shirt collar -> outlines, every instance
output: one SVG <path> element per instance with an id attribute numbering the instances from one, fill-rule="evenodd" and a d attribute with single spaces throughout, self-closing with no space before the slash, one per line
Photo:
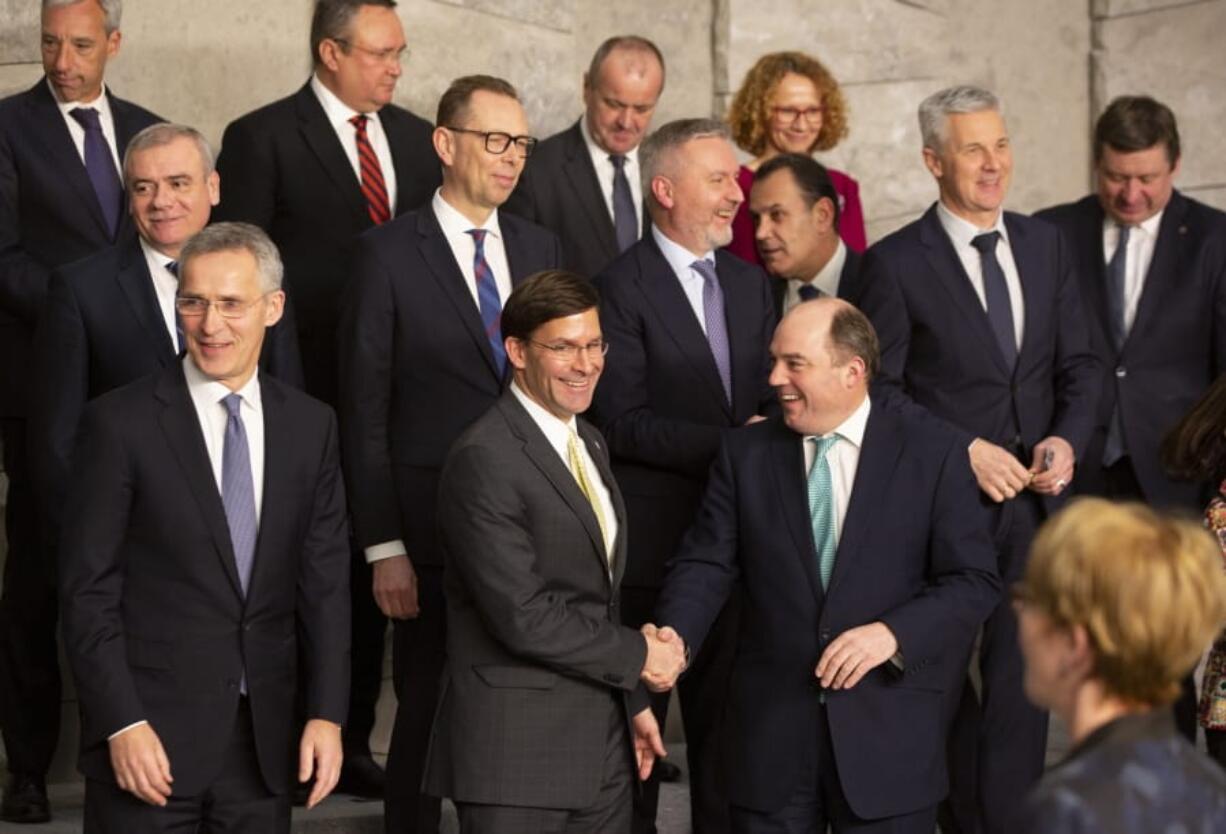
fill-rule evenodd
<path id="1" fill-rule="evenodd" d="M 668 238 L 658 227 L 653 224 L 651 230 L 654 238 L 663 255 L 679 278 L 688 279 L 691 274 L 691 264 L 696 260 L 709 260 L 712 264 L 716 263 L 714 250 L 708 250 L 702 257 L 697 257 L 687 249 Z"/>
<path id="2" fill-rule="evenodd" d="M 451 237 L 465 235 L 474 228 L 483 229 L 496 238 L 502 239 L 498 217 L 498 208 L 494 209 L 483 224 L 477 226 L 451 205 L 441 195 L 441 187 L 435 191 L 431 204 L 432 209 L 445 235 Z"/>
<path id="3" fill-rule="evenodd" d="M 818 273 L 807 282 L 829 296 L 837 298 L 841 274 L 846 261 L 846 247 L 840 238 L 837 242 L 836 251 Z M 798 292 L 800 287 L 807 283 L 796 279 L 789 279 L 790 284 L 794 290 Z"/>
<path id="4" fill-rule="evenodd" d="M 46 83 L 58 108 L 63 115 L 68 116 L 71 111 L 78 108 L 92 108 L 98 111 L 100 117 L 110 117 L 110 106 L 105 83 L 102 84 L 100 94 L 92 101 L 82 101 L 62 102 L 58 98 L 48 78 Z"/>
<path id="5" fill-rule="evenodd" d="M 828 437 L 832 435 L 840 437 L 850 442 L 858 449 L 862 446 L 868 418 L 871 408 L 870 397 L 866 395 L 861 404 L 842 423 L 829 433 L 820 437 Z M 819 435 L 806 435 L 805 440 L 812 438 L 818 439 Z"/>
<path id="6" fill-rule="evenodd" d="M 609 163 L 609 157 L 613 154 L 596 143 L 592 136 L 589 127 L 586 111 L 579 119 L 580 131 L 589 152 L 593 159 L 598 159 Z M 638 158 L 638 145 L 624 154 L 628 165 L 637 166 Z"/>
<path id="7" fill-rule="evenodd" d="M 346 129 L 352 130 L 353 126 L 349 120 L 358 115 L 365 115 L 371 121 L 378 122 L 378 115 L 377 111 L 361 114 L 347 105 L 322 83 L 317 74 L 313 73 L 310 82 L 310 86 L 320 103 L 330 124 L 337 130 Z"/>
<path id="8" fill-rule="evenodd" d="M 571 416 L 569 421 L 562 421 L 528 396 L 515 380 L 511 382 L 510 389 L 520 403 L 545 435 L 550 444 L 564 456 L 569 440 L 570 434 L 577 432 L 577 422 L 575 417 Z"/>
<path id="9" fill-rule="evenodd" d="M 1152 216 L 1139 224 L 1133 225 L 1132 229 L 1139 229 L 1145 233 L 1147 237 L 1156 237 L 1158 232 L 1165 209 L 1165 207 Z M 1118 231 L 1120 225 L 1108 214 L 1104 213 L 1104 230 L 1113 230 Z"/>
<path id="10" fill-rule="evenodd" d="M 195 401 L 218 404 L 231 393 L 238 393 L 245 404 L 258 413 L 261 409 L 262 402 L 258 367 L 248 382 L 236 392 L 232 392 L 226 385 L 205 375 L 195 364 L 190 354 L 186 354 L 182 360 L 185 377 L 190 394 Z"/>
<path id="11" fill-rule="evenodd" d="M 994 231 L 999 232 L 1000 236 L 1007 243 L 1009 239 L 1006 227 L 1003 221 L 1004 214 L 1003 210 L 999 212 L 995 223 L 987 229 L 982 229 L 953 213 L 942 202 L 938 201 L 937 206 L 938 217 L 944 230 L 956 247 L 972 247 L 972 240 L 982 234 Z"/>

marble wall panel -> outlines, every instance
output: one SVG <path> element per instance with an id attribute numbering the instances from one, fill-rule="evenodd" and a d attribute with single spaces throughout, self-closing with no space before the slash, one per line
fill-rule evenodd
<path id="1" fill-rule="evenodd" d="M 0 65 L 40 61 L 39 36 L 40 6 L 30 0 L 0 0 Z"/>

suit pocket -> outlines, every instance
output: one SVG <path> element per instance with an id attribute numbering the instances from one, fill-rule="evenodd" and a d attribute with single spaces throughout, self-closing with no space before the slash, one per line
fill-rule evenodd
<path id="1" fill-rule="evenodd" d="M 489 686 L 497 688 L 516 688 L 546 690 L 555 688 L 559 674 L 546 670 L 519 666 L 483 665 L 472 667 L 474 672 Z"/>
<path id="2" fill-rule="evenodd" d="M 167 642 L 129 638 L 126 642 L 127 658 L 129 666 L 139 668 L 170 670 L 172 666 L 173 650 L 171 644 Z"/>

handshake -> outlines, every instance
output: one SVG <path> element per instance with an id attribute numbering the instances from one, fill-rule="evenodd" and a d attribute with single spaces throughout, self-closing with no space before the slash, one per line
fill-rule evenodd
<path id="1" fill-rule="evenodd" d="M 682 638 L 669 626 L 659 628 L 650 622 L 640 629 L 647 643 L 647 656 L 640 678 L 652 692 L 664 692 L 671 689 L 688 664 L 687 650 Z"/>

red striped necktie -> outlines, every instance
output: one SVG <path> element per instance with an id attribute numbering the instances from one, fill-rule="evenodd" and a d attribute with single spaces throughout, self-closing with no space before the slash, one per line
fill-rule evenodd
<path id="1" fill-rule="evenodd" d="M 378 226 L 391 218 L 387 189 L 378 159 L 370 142 L 366 131 L 367 115 L 359 114 L 348 120 L 355 126 L 357 147 L 360 166 L 361 191 L 366 200 L 369 214 L 374 224 Z"/>

